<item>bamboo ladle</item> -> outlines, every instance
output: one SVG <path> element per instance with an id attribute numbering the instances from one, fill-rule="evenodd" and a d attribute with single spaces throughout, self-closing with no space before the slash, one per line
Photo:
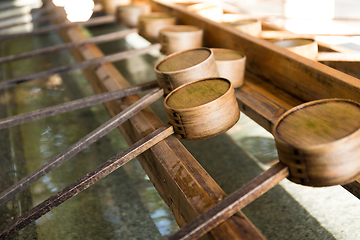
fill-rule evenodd
<path id="1" fill-rule="evenodd" d="M 348 183 L 356 179 L 360 172 L 360 122 L 360 104 L 351 100 L 341 99 L 324 99 L 302 104 L 288 111 L 280 117 L 274 126 L 274 134 L 280 161 L 241 188 L 236 191 L 215 206 L 168 238 L 170 240 L 197 239 L 220 224 L 227 219 L 277 184 L 285 178 L 303 185 L 318 186 L 327 186 Z"/>
<path id="2" fill-rule="evenodd" d="M 24 227 L 49 211 L 72 197 L 123 165 L 161 140 L 175 133 L 175 136 L 182 138 L 180 133 L 187 132 L 185 139 L 203 139 L 217 135 L 225 131 L 237 121 L 240 113 L 236 101 L 233 89 L 230 81 L 225 79 L 202 79 L 180 87 L 166 97 L 164 102 L 168 102 L 172 95 L 180 91 L 180 97 L 184 89 L 194 92 L 188 96 L 194 100 L 188 102 L 197 105 L 190 108 L 185 113 L 176 108 L 172 108 L 171 111 L 182 116 L 183 122 L 176 124 L 174 126 L 163 127 L 155 131 L 126 150 L 108 161 L 45 201 L 41 203 L 11 223 L 0 230 L 0 237 L 7 237 Z M 37 180 L 101 137 L 111 130 L 160 97 L 164 94 L 163 89 L 156 89 L 150 93 L 121 113 L 101 126 L 69 148 L 55 157 L 39 168 L 0 194 L 0 204 L 4 203 Z M 218 115 L 225 119 L 230 115 L 234 115 L 234 121 L 231 117 L 230 121 L 220 121 L 213 126 L 219 130 L 215 133 L 212 128 L 205 130 L 207 135 L 200 131 L 194 131 L 194 122 L 197 121 L 197 126 L 201 126 L 205 119 L 213 119 Z M 219 85 L 224 85 L 226 82 L 227 90 L 219 98 L 216 93 L 213 97 L 205 94 L 205 99 L 199 101 L 199 92 L 210 89 L 216 90 Z M 219 110 L 212 111 L 211 109 L 204 113 L 203 120 L 199 120 L 199 115 L 195 118 L 191 115 L 207 109 L 210 103 Z M 174 121 L 172 112 L 169 115 L 170 121 Z M 184 121 L 189 118 L 193 118 L 195 121 Z M 234 110 L 238 110 L 238 114 L 231 114 Z M 226 114 L 223 109 L 230 111 Z M 217 84 L 213 85 L 214 82 L 218 82 Z M 174 104 L 167 103 L 171 106 Z"/>

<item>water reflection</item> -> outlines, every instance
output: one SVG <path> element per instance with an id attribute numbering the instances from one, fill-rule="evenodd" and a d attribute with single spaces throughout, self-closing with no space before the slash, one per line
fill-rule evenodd
<path id="1" fill-rule="evenodd" d="M 163 239 L 162 235 L 167 235 L 177 230 L 177 226 L 170 211 L 159 196 L 137 161 L 133 160 L 123 168 L 117 170 L 91 187 L 47 214 L 12 237 L 12 239 L 77 239 Z M 7 160 L 8 164 L 0 174 L 1 179 L 7 179 L 0 183 L 1 191 L 36 169 L 50 159 L 70 146 L 109 118 L 103 106 L 99 105 L 92 107 L 39 120 L 7 129 L 5 134 L 0 134 L 0 143 L 6 142 L 2 148 L 5 152 L 0 153 L 7 158 L 0 158 L 0 162 L 4 167 Z M 0 227 L 4 226 L 12 220 L 54 194 L 127 147 L 126 142 L 116 129 L 38 181 L 7 204 L 0 206 Z M 74 72 L 58 75 L 21 84 L 8 90 L 10 98 L 5 102 L 2 98 L 0 108 L 7 108 L 0 115 L 14 115 L 72 100 L 94 94 L 85 78 L 79 70 Z M 68 52 L 64 51 L 31 59 L 15 61 L 5 66 L 4 79 L 24 75 L 73 62 Z M 55 43 L 59 43 L 53 35 L 45 35 L 32 41 L 33 45 L 26 43 L 29 39 L 23 38 L 8 42 L 2 42 L 0 46 L 7 53 L 12 54 L 15 47 L 17 52 L 26 51 Z M 7 170 L 10 174 L 3 176 Z"/>

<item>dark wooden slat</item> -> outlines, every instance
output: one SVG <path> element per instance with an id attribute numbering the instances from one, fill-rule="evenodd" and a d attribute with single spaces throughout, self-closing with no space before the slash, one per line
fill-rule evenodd
<path id="1" fill-rule="evenodd" d="M 360 199 L 360 176 L 358 176 L 357 180 L 349 184 L 343 185 L 341 186 L 343 187 L 355 196 Z"/>
<path id="2" fill-rule="evenodd" d="M 112 118 L 90 133 L 71 146 L 61 153 L 54 157 L 43 165 L 7 189 L 0 194 L 0 205 L 4 204 L 17 194 L 28 187 L 37 180 L 59 166 L 63 163 L 112 130 L 139 112 L 153 102 L 162 97 L 164 93 L 162 89 L 157 88 L 129 107 L 123 111 L 113 118 Z"/>
<path id="3" fill-rule="evenodd" d="M 15 233 L 61 204 L 75 196 L 92 185 L 128 162 L 151 147 L 174 133 L 172 125 L 169 127 L 161 127 L 131 146 L 127 149 L 104 163 L 51 197 L 39 204 L 0 230 L 0 240 L 8 237 Z"/>
<path id="4" fill-rule="evenodd" d="M 281 115 L 294 106 L 302 104 L 304 102 L 300 99 L 298 99 L 291 95 L 274 86 L 270 83 L 262 80 L 251 74 L 247 72 L 245 76 L 245 81 L 244 85 L 240 88 L 236 89 L 235 94 L 237 98 L 240 110 L 245 113 L 261 126 L 271 133 L 274 124 Z"/>
<path id="5" fill-rule="evenodd" d="M 268 170 L 264 172 L 241 188 L 236 191 L 219 203 L 187 225 L 179 230 L 179 231 L 168 238 L 168 240 L 182 240 L 197 239 L 207 232 L 214 228 L 230 217 L 235 213 L 244 207 L 276 185 L 282 180 L 288 176 L 289 172 L 287 166 L 279 162 L 274 165 Z"/>
<path id="6" fill-rule="evenodd" d="M 30 7 L 34 5 L 35 7 L 35 4 L 30 4 L 32 5 L 25 5 L 19 6 L 13 5 L 1 8 L 0 9 L 0 13 L 4 11 L 14 10 L 16 9 L 20 9 L 26 7 Z"/>
<path id="7" fill-rule="evenodd" d="M 132 95 L 147 90 L 158 87 L 158 84 L 156 80 L 133 86 L 119 90 L 111 92 L 100 94 L 93 96 L 84 98 L 53 106 L 45 108 L 22 114 L 11 117 L 0 119 L 0 129 L 6 128 L 14 126 L 46 117 L 52 116 L 54 115 L 71 111 L 89 106 L 117 99 Z"/>
<path id="8" fill-rule="evenodd" d="M 111 23 L 115 21 L 115 16 L 109 15 L 105 16 L 93 18 L 85 22 L 79 22 L 65 23 L 57 25 L 53 25 L 40 28 L 34 30 L 30 32 L 14 34 L 2 35 L 0 35 L 0 40 L 4 40 L 8 39 L 21 37 L 26 36 L 30 36 L 38 34 L 42 34 L 57 30 L 68 27 L 72 26 L 76 26 L 80 25 L 85 26 L 92 26 L 104 24 L 109 23 Z"/>
<path id="9" fill-rule="evenodd" d="M 26 13 L 14 14 L 6 17 L 0 18 L 0 21 L 3 21 L 11 19 L 20 17 L 30 14 L 34 13 L 32 12 L 39 14 L 45 13 L 50 11 L 54 9 L 43 7 L 43 8 L 37 9 L 33 9 L 29 12 Z M 23 7 L 18 7 L 21 8 L 25 8 Z"/>
<path id="10" fill-rule="evenodd" d="M 360 62 L 360 53 L 346 53 L 328 52 L 320 52 L 319 54 L 318 52 L 317 60 L 320 61 L 329 61 L 346 62 Z"/>
<path id="11" fill-rule="evenodd" d="M 286 31 L 262 31 L 260 34 L 260 38 L 265 39 L 284 39 L 303 38 L 310 38 L 312 39 L 316 37 L 317 36 L 359 36 L 360 34 L 317 34 L 298 34 Z"/>
<path id="12" fill-rule="evenodd" d="M 22 53 L 20 54 L 2 57 L 0 59 L 0 64 L 12 61 L 36 56 L 44 54 L 51 53 L 58 51 L 76 47 L 86 44 L 91 43 L 99 43 L 106 42 L 122 38 L 126 36 L 131 33 L 137 32 L 137 28 L 132 28 L 134 29 L 129 29 L 121 31 L 103 35 L 75 42 L 67 43 L 55 46 L 39 49 L 29 52 Z"/>
<path id="13" fill-rule="evenodd" d="M 161 46 L 159 43 L 144 48 L 133 50 L 126 51 L 113 54 L 99 58 L 93 59 L 75 64 L 56 68 L 38 73 L 32 74 L 25 76 L 12 79 L 0 82 L 0 89 L 12 86 L 20 83 L 50 76 L 54 74 L 67 72 L 92 66 L 97 64 L 97 65 L 108 62 L 120 61 L 129 57 L 143 54 L 147 53 L 153 50 L 159 50 Z"/>
<path id="14" fill-rule="evenodd" d="M 50 21 L 53 17 L 54 18 L 61 16 L 62 15 L 51 15 L 49 16 L 45 16 L 37 18 L 22 22 L 20 22 L 12 24 L 4 25 L 0 27 L 0 30 L 2 30 L 19 26 L 24 25 L 30 23 L 37 23 Z"/>

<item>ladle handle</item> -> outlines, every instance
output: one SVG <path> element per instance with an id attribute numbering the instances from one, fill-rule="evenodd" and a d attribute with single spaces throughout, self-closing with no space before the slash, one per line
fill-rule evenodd
<path id="1" fill-rule="evenodd" d="M 95 69 L 101 64 L 109 62 L 113 62 L 123 60 L 128 58 L 134 56 L 145 54 L 150 52 L 153 50 L 159 50 L 161 46 L 157 43 L 143 48 L 132 50 L 124 51 L 102 57 L 96 58 L 74 64 L 55 68 L 41 72 L 19 77 L 7 80 L 0 82 L 0 89 L 2 89 L 16 85 L 20 83 L 30 81 L 36 79 L 48 77 L 52 75 L 71 71 L 88 67 L 92 67 Z"/>
<path id="2" fill-rule="evenodd" d="M 4 63 L 22 59 L 26 58 L 33 57 L 45 54 L 53 53 L 59 51 L 76 47 L 81 46 L 85 44 L 92 43 L 98 43 L 107 42 L 122 38 L 129 34 L 136 32 L 137 32 L 137 28 L 131 28 L 133 29 L 128 29 L 121 31 L 116 32 L 102 35 L 74 42 L 72 42 L 61 44 L 54 46 L 42 48 L 27 52 L 22 53 L 15 55 L 5 56 L 0 58 L 0 63 L 2 64 Z"/>
<path id="3" fill-rule="evenodd" d="M 137 142 L 122 152 L 118 154 L 90 172 L 68 186 L 51 197 L 36 206 L 0 230 L 0 240 L 8 237 L 15 233 L 61 204 L 75 196 L 79 193 L 122 166 L 137 156 L 150 148 L 156 144 L 174 133 L 173 126 L 168 126 L 166 127 L 161 127 Z"/>
<path id="4" fill-rule="evenodd" d="M 20 180 L 16 183 L 4 191 L 0 193 L 0 205 L 4 204 L 17 194 L 22 191 L 28 187 L 33 183 L 68 160 L 75 155 L 102 137 L 121 124 L 126 121 L 140 111 L 145 108 L 158 99 L 163 96 L 164 93 L 162 89 L 157 88 L 149 93 L 139 100 L 97 128 L 61 153 L 54 157 L 34 171 Z"/>
<path id="5" fill-rule="evenodd" d="M 11 117 L 0 119 L 0 129 L 6 128 L 14 126 L 28 122 L 55 115 L 71 111 L 101 103 L 113 100 L 118 99 L 138 93 L 147 90 L 154 88 L 158 86 L 156 79 L 155 81 L 152 81 L 132 86 L 115 91 L 98 94 L 92 96 L 79 99 L 60 104 L 53 106 L 40 109 L 22 114 L 16 115 Z"/>
<path id="6" fill-rule="evenodd" d="M 230 195 L 222 201 L 194 220 L 169 237 L 168 240 L 182 240 L 197 239 L 220 224 L 257 198 L 266 192 L 289 175 L 288 167 L 280 162 L 279 162 L 261 174 L 241 188 Z"/>

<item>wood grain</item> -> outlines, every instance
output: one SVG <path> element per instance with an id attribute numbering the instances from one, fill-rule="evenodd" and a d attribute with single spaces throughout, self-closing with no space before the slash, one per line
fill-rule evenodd
<path id="1" fill-rule="evenodd" d="M 262 39 L 256 38 L 240 32 L 227 25 L 211 21 L 187 10 L 168 2 L 157 0 L 151 1 L 152 8 L 158 11 L 163 11 L 170 12 L 176 16 L 180 24 L 185 24 L 198 26 L 204 29 L 204 45 L 213 48 L 227 48 L 239 51 L 245 54 L 247 58 L 247 70 L 265 81 L 269 81 L 275 86 L 287 93 L 305 101 L 328 98 L 348 98 L 360 102 L 360 81 L 357 79 L 325 65 L 308 59 L 291 52 Z"/>
<path id="2" fill-rule="evenodd" d="M 173 212 L 178 224 L 182 226 L 194 219 L 227 195 L 224 192 L 175 137 L 171 136 L 138 157 L 139 161 L 163 199 Z M 262 235 L 248 219 L 240 211 L 232 217 L 210 232 L 209 239 L 265 239 Z M 125 79 L 115 68 L 112 64 L 106 63 L 99 66 L 95 71 L 92 69 L 84 69 L 83 71 L 91 83 L 96 92 L 114 91 L 129 86 Z M 129 121 L 120 126 L 119 128 L 128 143 L 131 144 L 142 138 L 147 132 L 164 125 L 151 109 L 148 108 L 138 114 Z M 103 56 L 103 53 L 94 45 L 90 44 L 78 50 L 72 50 L 74 57 L 79 61 L 90 59 Z M 114 115 L 139 98 L 138 96 L 124 98 L 121 102 L 113 101 L 105 104 L 110 115 Z M 79 28 L 75 27 L 61 33 L 62 38 L 66 41 L 75 41 L 86 38 L 83 32 Z"/>
<path id="3" fill-rule="evenodd" d="M 208 50 L 204 48 L 200 48 L 195 50 L 189 51 L 184 51 L 184 52 L 180 54 L 176 54 L 169 56 L 166 60 L 162 61 L 157 65 L 157 69 L 162 72 L 170 72 L 182 70 L 192 67 L 204 61 L 210 57 L 212 53 Z"/>
<path id="4" fill-rule="evenodd" d="M 226 78 L 232 82 L 234 88 L 238 88 L 243 84 L 244 80 L 245 69 L 246 63 L 246 56 L 240 52 L 229 49 L 217 48 L 210 48 L 214 53 L 216 63 L 220 78 L 221 77 Z"/>
<path id="5" fill-rule="evenodd" d="M 149 1 L 154 9 L 158 11 L 163 11 L 172 12 L 178 19 L 181 24 L 187 24 L 199 26 L 204 29 L 204 45 L 210 47 L 230 48 L 244 53 L 247 57 L 247 71 L 244 84 L 236 93 L 240 109 L 271 133 L 274 122 L 286 111 L 295 106 L 308 101 L 327 98 L 347 98 L 360 102 L 360 81 L 356 78 L 352 76 L 360 77 L 360 69 L 357 63 L 333 62 L 325 62 L 330 65 L 352 75 L 350 76 L 337 70 L 305 58 L 261 39 L 258 39 L 236 31 L 230 27 L 210 21 L 195 14 L 186 11 L 180 7 L 173 4 L 158 0 L 156 1 Z M 360 186 L 358 181 L 350 184 L 352 188 L 351 193 L 360 193 Z M 279 30 L 272 26 L 263 23 L 263 28 L 267 30 Z M 320 47 L 326 47 L 322 42 Z M 360 199 L 360 194 L 356 196 Z"/>
<path id="6" fill-rule="evenodd" d="M 290 173 L 289 179 L 300 184 L 319 187 L 350 183 L 355 180 L 360 173 L 360 162 L 359 158 L 360 152 L 359 148 L 360 144 L 360 124 L 358 120 L 360 119 L 360 104 L 353 101 L 342 99 L 326 99 L 305 103 L 290 110 L 280 117 L 275 124 L 273 132 L 279 156 L 279 160 L 289 167 Z"/>
<path id="7" fill-rule="evenodd" d="M 165 13 L 159 12 L 154 12 L 149 14 L 140 16 L 138 21 L 139 35 L 143 36 L 146 39 L 151 42 L 158 42 L 159 40 L 159 36 L 160 30 L 166 27 L 173 25 L 175 25 L 177 19 L 173 16 Z"/>
<path id="8" fill-rule="evenodd" d="M 195 48 L 199 48 L 203 46 L 203 30 L 199 27 L 187 25 L 175 25 L 173 26 L 166 27 L 160 30 L 160 34 L 159 39 L 161 46 L 162 44 L 161 52 L 166 55 Z"/>
<path id="9" fill-rule="evenodd" d="M 231 22 L 225 23 L 227 24 L 232 27 L 233 27 L 241 32 L 257 37 L 261 34 L 262 30 L 262 25 L 260 20 L 258 19 L 245 19 L 247 20 L 242 20 Z"/>
<path id="10" fill-rule="evenodd" d="M 217 77 L 219 76 L 213 52 L 208 48 L 195 48 L 197 49 L 192 49 L 174 53 L 168 56 L 159 62 L 155 66 L 155 71 L 159 84 L 164 90 L 165 94 L 169 94 L 172 90 L 186 83 L 196 80 L 209 77 Z"/>
<path id="11" fill-rule="evenodd" d="M 345 53 L 327 52 L 320 52 L 322 53 L 318 53 L 317 58 L 318 61 L 331 61 L 348 62 L 360 62 L 360 53 Z"/>
<path id="12" fill-rule="evenodd" d="M 114 15 L 116 12 L 117 7 L 123 5 L 127 5 L 131 4 L 132 1 L 130 0 L 102 0 L 102 4 L 106 12 L 112 14 L 110 15 Z"/>
<path id="13" fill-rule="evenodd" d="M 231 216 L 237 211 L 241 209 L 270 189 L 286 177 L 287 177 L 289 173 L 287 167 L 281 163 L 277 163 L 268 170 L 264 172 L 241 188 L 237 190 L 225 199 L 190 223 L 168 238 L 168 240 L 182 240 L 197 239 L 210 230 L 217 226 Z"/>
<path id="14" fill-rule="evenodd" d="M 209 138 L 221 134 L 233 126 L 238 120 L 240 116 L 240 112 L 237 103 L 231 82 L 224 78 L 205 78 L 200 80 L 194 81 L 183 85 L 171 92 L 165 99 L 164 103 L 166 112 L 171 124 L 174 125 L 175 135 L 176 137 L 187 140 L 196 140 Z"/>
<path id="15" fill-rule="evenodd" d="M 133 28 L 138 26 L 139 18 L 141 15 L 145 15 L 150 14 L 151 10 L 151 9 L 150 5 L 141 3 L 133 3 L 133 4 L 118 6 L 116 10 L 116 19 L 119 24 L 122 24 L 129 27 L 133 27 Z"/>
<path id="16" fill-rule="evenodd" d="M 272 40 L 271 42 L 278 46 L 285 48 L 295 53 L 305 57 L 313 60 L 317 60 L 318 49 L 318 45 L 314 39 L 298 39 L 294 38 L 296 39 L 282 39 Z"/>

